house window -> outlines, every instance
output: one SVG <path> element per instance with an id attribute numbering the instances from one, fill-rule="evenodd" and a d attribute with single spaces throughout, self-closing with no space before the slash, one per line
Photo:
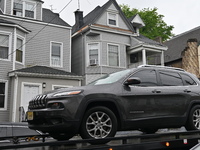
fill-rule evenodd
<path id="1" fill-rule="evenodd" d="M 16 56 L 16 61 L 20 62 L 21 64 L 23 61 L 23 40 L 19 38 L 17 38 L 17 43 Z"/>
<path id="2" fill-rule="evenodd" d="M 4 109 L 6 106 L 6 91 L 5 93 L 6 89 L 6 82 L 0 82 L 0 109 Z"/>
<path id="3" fill-rule="evenodd" d="M 62 51 L 63 47 L 62 43 L 58 43 L 52 42 L 51 45 L 51 66 L 60 67 L 62 66 Z"/>
<path id="4" fill-rule="evenodd" d="M 99 55 L 98 57 L 99 49 L 99 44 L 97 43 L 93 43 L 88 45 L 89 49 L 89 63 L 92 67 L 92 65 L 96 65 L 99 64 L 99 58 L 98 60 Z"/>
<path id="5" fill-rule="evenodd" d="M 139 56 L 138 53 L 133 53 L 135 54 L 130 54 L 130 63 L 135 63 L 139 62 L 139 58 L 138 60 Z"/>
<path id="6" fill-rule="evenodd" d="M 14 0 L 13 9 L 13 15 L 20 16 L 22 16 L 23 12 L 23 4 L 21 0 Z"/>
<path id="7" fill-rule="evenodd" d="M 25 17 L 34 18 L 34 7 L 35 7 L 33 3 L 26 3 L 25 6 Z"/>
<path id="8" fill-rule="evenodd" d="M 9 35 L 4 35 L 0 34 L 0 59 L 8 59 L 9 47 Z"/>
<path id="9" fill-rule="evenodd" d="M 108 48 L 108 57 L 109 63 L 108 61 L 109 65 L 110 66 L 119 66 L 119 46 L 115 45 L 110 45 L 109 43 Z"/>
<path id="10" fill-rule="evenodd" d="M 117 14 L 113 13 L 108 13 L 108 25 L 117 26 Z"/>
<path id="11" fill-rule="evenodd" d="M 34 3 L 24 1 L 20 0 L 14 0 L 13 9 L 13 15 L 14 15 L 22 17 L 35 18 L 34 15 L 35 17 L 35 8 L 36 4 Z"/>

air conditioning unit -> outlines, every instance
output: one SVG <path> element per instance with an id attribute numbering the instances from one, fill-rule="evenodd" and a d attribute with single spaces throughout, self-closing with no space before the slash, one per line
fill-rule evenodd
<path id="1" fill-rule="evenodd" d="M 96 66 L 97 64 L 97 60 L 95 59 L 90 59 L 90 66 Z"/>

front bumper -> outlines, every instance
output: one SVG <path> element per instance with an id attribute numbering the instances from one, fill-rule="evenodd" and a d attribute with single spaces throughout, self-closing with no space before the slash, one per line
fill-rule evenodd
<path id="1" fill-rule="evenodd" d="M 32 110 L 27 112 L 27 115 L 30 111 L 31 112 L 33 113 L 33 117 L 30 121 L 28 118 L 29 127 L 30 129 L 39 130 L 43 132 L 48 132 L 48 133 L 52 132 L 61 133 L 68 133 L 73 134 L 78 133 L 79 124 L 79 120 L 76 120 L 72 118 L 68 115 L 65 114 L 67 114 L 64 109 L 59 110 L 55 109 L 41 109 L 39 110 Z"/>

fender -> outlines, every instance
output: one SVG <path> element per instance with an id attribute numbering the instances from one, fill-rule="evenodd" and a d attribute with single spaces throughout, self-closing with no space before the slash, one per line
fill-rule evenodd
<path id="1" fill-rule="evenodd" d="M 104 106 L 110 108 L 117 116 L 119 122 L 121 126 L 123 126 L 124 114 L 124 109 L 122 104 L 118 104 L 120 103 L 120 99 L 115 95 L 113 94 L 101 93 L 97 93 L 99 94 L 91 94 L 84 97 L 80 104 L 78 108 L 77 114 L 76 114 L 75 118 L 79 118 L 80 123 L 81 122 L 83 117 L 85 113 L 88 109 L 93 107 L 96 106 Z"/>

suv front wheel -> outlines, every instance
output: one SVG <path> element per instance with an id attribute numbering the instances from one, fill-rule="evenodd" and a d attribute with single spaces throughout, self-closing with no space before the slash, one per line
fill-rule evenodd
<path id="1" fill-rule="evenodd" d="M 88 110 L 85 114 L 82 121 L 80 132 L 81 137 L 84 139 L 89 139 L 91 138 L 96 139 L 100 139 L 108 137 L 114 137 L 116 133 L 117 129 L 117 119 L 114 113 L 109 109 L 107 107 L 99 106 L 100 107 L 95 107 Z M 107 143 L 108 141 L 105 142 L 101 141 L 101 143 Z"/>

